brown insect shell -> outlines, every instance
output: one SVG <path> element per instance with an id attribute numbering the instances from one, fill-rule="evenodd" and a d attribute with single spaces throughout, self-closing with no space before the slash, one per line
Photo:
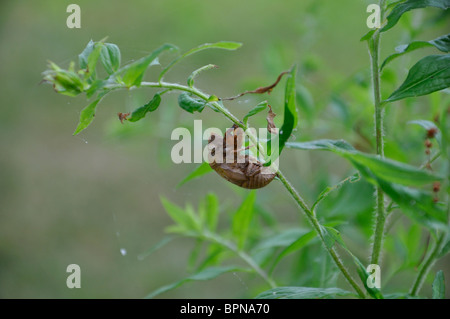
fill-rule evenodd
<path id="1" fill-rule="evenodd" d="M 272 167 L 265 167 L 258 159 L 253 156 L 243 154 L 244 149 L 242 147 L 243 136 L 234 133 L 239 132 L 234 125 L 231 129 L 226 132 L 225 137 L 212 133 L 209 139 L 208 148 L 208 161 L 211 167 L 221 176 L 230 182 L 238 186 L 248 189 L 256 189 L 261 188 L 269 184 L 277 174 Z M 242 130 L 239 131 L 243 134 Z"/>

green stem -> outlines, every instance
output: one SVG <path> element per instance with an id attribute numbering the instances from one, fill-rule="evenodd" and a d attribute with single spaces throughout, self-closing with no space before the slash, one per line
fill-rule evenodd
<path id="1" fill-rule="evenodd" d="M 361 289 L 345 267 L 342 261 L 333 247 L 329 248 L 325 243 L 324 236 L 318 220 L 314 213 L 310 210 L 305 202 L 293 186 L 289 182 L 284 176 L 281 171 L 278 171 L 277 175 L 281 182 L 291 195 L 303 212 L 306 217 L 313 227 L 327 250 L 330 254 L 336 265 L 340 270 L 348 282 L 354 289 L 361 298 L 365 298 L 365 294 Z"/>
<path id="2" fill-rule="evenodd" d="M 197 96 L 204 100 L 208 100 L 210 96 L 204 93 L 197 89 L 182 85 L 173 83 L 161 82 L 141 82 L 141 86 L 166 88 L 178 90 L 188 92 Z M 232 114 L 225 108 L 217 102 L 211 102 L 216 108 L 230 120 L 245 130 L 245 126 L 239 120 L 239 119 Z"/>
<path id="3" fill-rule="evenodd" d="M 380 33 L 378 29 L 369 41 L 369 49 L 371 64 L 375 113 L 376 152 L 380 157 L 384 157 L 383 132 L 383 106 L 381 100 L 379 63 L 380 41 Z M 376 203 L 377 207 L 376 212 L 376 220 L 371 259 L 371 264 L 378 264 L 380 258 L 384 235 L 384 231 L 386 220 L 386 213 L 384 201 L 384 194 L 380 187 L 376 187 Z M 380 0 L 379 4 L 381 12 L 380 13 L 382 21 L 385 0 Z"/>
<path id="4" fill-rule="evenodd" d="M 423 283 L 429 271 L 435 262 L 442 248 L 442 246 L 445 242 L 446 234 L 441 234 L 443 235 L 439 236 L 434 247 L 434 248 L 421 265 L 419 272 L 410 290 L 410 296 L 416 296 L 420 290 Z"/>
<path id="5" fill-rule="evenodd" d="M 334 261 L 346 279 L 361 298 L 365 298 L 365 294 L 358 285 L 347 270 L 334 248 L 327 248 L 320 224 L 313 212 L 308 207 L 304 200 L 300 196 L 293 186 L 288 182 L 280 170 L 278 170 L 277 175 L 282 183 L 300 207 L 311 224 L 318 234 L 321 240 Z M 206 101 L 208 100 L 209 96 L 197 89 L 175 83 L 159 82 L 142 82 L 140 86 L 144 87 L 163 88 L 173 90 L 185 91 L 195 95 Z M 240 256 L 244 260 L 267 282 L 273 287 L 276 287 L 275 283 L 265 273 L 246 253 L 238 250 L 230 243 L 226 245 L 226 246 Z M 241 121 L 220 104 L 216 102 L 210 102 L 214 108 L 224 115 L 235 124 L 242 128 L 245 131 L 249 128 L 241 122 Z M 125 86 L 119 84 L 106 87 L 110 89 L 126 88 Z M 249 131 L 249 139 L 258 145 L 255 137 Z M 213 235 L 210 239 L 214 239 Z M 224 245 L 224 243 L 219 243 Z"/>

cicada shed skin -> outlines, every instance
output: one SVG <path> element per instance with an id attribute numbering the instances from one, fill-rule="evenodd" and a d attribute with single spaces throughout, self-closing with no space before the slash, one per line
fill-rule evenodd
<path id="1" fill-rule="evenodd" d="M 276 173 L 272 167 L 263 165 L 256 157 L 244 153 L 246 148 L 242 148 L 242 143 L 244 136 L 243 130 L 235 125 L 228 130 L 223 138 L 219 135 L 215 134 L 210 135 L 208 147 L 208 157 L 211 168 L 228 181 L 243 188 L 250 189 L 256 189 L 261 188 L 269 184 L 275 178 Z"/>

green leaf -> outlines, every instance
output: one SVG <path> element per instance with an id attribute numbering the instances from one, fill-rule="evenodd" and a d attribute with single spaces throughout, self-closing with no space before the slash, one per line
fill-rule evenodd
<path id="1" fill-rule="evenodd" d="M 81 111 L 80 116 L 79 123 L 73 135 L 77 135 L 78 134 L 89 126 L 92 121 L 94 120 L 97 106 L 100 101 L 102 97 L 100 97 L 95 100 Z"/>
<path id="2" fill-rule="evenodd" d="M 295 81 L 297 69 L 295 65 L 291 70 L 287 78 L 286 86 L 285 91 L 285 100 L 284 115 L 283 124 L 280 130 L 280 148 L 279 152 L 281 152 L 286 142 L 291 136 L 293 129 L 296 128 L 298 120 L 298 115 L 296 107 L 296 86 Z"/>
<path id="3" fill-rule="evenodd" d="M 397 52 L 387 57 L 382 64 L 380 69 L 382 70 L 385 66 L 393 60 L 402 55 L 420 48 L 427 47 L 434 47 L 443 52 L 450 52 L 450 34 L 445 35 L 429 41 L 414 41 L 408 44 L 399 46 L 395 49 Z"/>
<path id="4" fill-rule="evenodd" d="M 371 183 L 378 186 L 395 202 L 401 207 L 403 213 L 404 213 L 412 219 L 432 230 L 438 229 L 448 231 L 448 226 L 446 220 L 446 213 L 444 208 L 440 205 L 434 202 L 433 197 L 430 193 L 396 184 L 387 182 L 375 175 L 368 169 L 357 163 L 354 163 L 355 167 L 360 170 L 361 174 Z"/>
<path id="5" fill-rule="evenodd" d="M 364 35 L 360 38 L 360 42 L 363 42 L 368 40 L 372 38 L 373 35 L 377 29 L 372 29 L 370 30 Z"/>
<path id="6" fill-rule="evenodd" d="M 324 226 L 320 225 L 326 246 L 329 250 L 337 242 L 340 246 L 352 256 L 353 260 L 357 267 L 357 271 L 360 278 L 366 290 L 373 298 L 378 299 L 383 299 L 383 296 L 378 288 L 374 287 L 370 289 L 367 285 L 367 280 L 370 275 L 364 266 L 360 261 L 348 248 L 344 242 L 341 236 L 339 231 L 333 228 L 328 226 Z"/>
<path id="7" fill-rule="evenodd" d="M 247 125 L 249 117 L 253 116 L 260 112 L 264 110 L 268 107 L 268 103 L 267 101 L 263 101 L 258 104 L 245 115 L 243 119 L 244 124 Z"/>
<path id="8" fill-rule="evenodd" d="M 352 254 L 353 258 L 354 261 L 357 266 L 357 272 L 366 290 L 370 295 L 371 296 L 376 299 L 384 299 L 384 298 L 379 289 L 375 287 L 371 288 L 370 289 L 367 285 L 367 281 L 370 275 L 367 271 L 363 264 L 359 261 L 359 259 Z"/>
<path id="9" fill-rule="evenodd" d="M 184 92 L 179 95 L 178 100 L 178 104 L 181 108 L 190 113 L 199 112 L 200 114 L 204 108 L 207 102 L 201 99 L 197 98 L 196 98 L 189 93 L 188 92 Z"/>
<path id="10" fill-rule="evenodd" d="M 203 248 L 204 240 L 199 238 L 197 238 L 195 242 L 194 248 L 192 249 L 188 259 L 187 266 L 187 271 L 191 272 L 197 268 L 195 266 L 198 260 Z"/>
<path id="11" fill-rule="evenodd" d="M 91 76 L 95 74 L 95 68 L 98 60 L 100 56 L 101 51 L 104 44 L 103 42 L 94 42 L 91 40 L 83 51 L 79 56 L 80 69 L 84 69 L 86 70 L 85 74 L 85 78 L 89 78 Z"/>
<path id="12" fill-rule="evenodd" d="M 384 32 L 394 27 L 404 13 L 411 10 L 419 8 L 430 7 L 435 7 L 443 9 L 446 9 L 450 7 L 450 1 L 446 0 L 408 0 L 400 3 L 395 6 L 387 17 L 387 24 L 382 28 L 380 32 Z"/>
<path id="13" fill-rule="evenodd" d="M 355 174 L 343 180 L 337 184 L 333 186 L 328 186 L 321 192 L 311 208 L 311 211 L 314 211 L 315 209 L 321 201 L 327 197 L 330 193 L 341 188 L 346 182 L 351 182 L 349 183 L 355 182 L 359 180 L 359 174 Z"/>
<path id="14" fill-rule="evenodd" d="M 147 299 L 153 298 L 158 295 L 165 292 L 172 290 L 188 282 L 195 281 L 204 281 L 213 279 L 223 274 L 231 272 L 249 271 L 249 270 L 241 267 L 235 266 L 221 266 L 217 267 L 212 267 L 206 268 L 200 271 L 195 274 L 176 282 L 162 287 L 154 291 L 145 297 Z"/>
<path id="15" fill-rule="evenodd" d="M 270 269 L 269 273 L 273 272 L 276 266 L 283 258 L 301 249 L 309 244 L 317 235 L 315 231 L 311 231 L 305 234 L 304 234 L 284 249 L 276 258 Z"/>
<path id="16" fill-rule="evenodd" d="M 323 288 L 301 287 L 278 287 L 263 292 L 256 296 L 255 299 L 322 299 L 333 298 L 337 296 L 355 296 L 355 294 L 351 292 L 338 288 Z"/>
<path id="17" fill-rule="evenodd" d="M 309 244 L 317 235 L 315 231 L 310 231 L 308 232 L 303 234 L 299 236 L 296 240 L 291 243 L 283 250 L 281 252 L 275 259 L 274 263 L 273 263 L 269 272 L 271 274 L 274 270 L 278 263 L 285 257 L 301 249 Z M 336 226 L 342 223 L 343 222 L 335 221 L 333 222 L 327 223 L 327 226 L 331 227 Z"/>
<path id="18" fill-rule="evenodd" d="M 428 184 L 438 180 L 442 180 L 443 177 L 426 171 L 407 164 L 385 158 L 381 158 L 375 155 L 364 153 L 354 150 L 352 146 L 343 140 L 315 140 L 317 141 L 303 142 L 291 142 L 286 144 L 286 147 L 304 150 L 329 150 L 351 161 L 353 164 L 356 163 L 371 170 L 375 175 L 387 181 L 407 185 L 414 185 L 419 186 Z"/>
<path id="19" fill-rule="evenodd" d="M 339 231 L 334 228 L 326 226 L 321 225 L 322 233 L 324 237 L 327 248 L 331 248 L 334 244 L 336 242 L 353 257 L 354 262 L 357 267 L 357 271 L 360 278 L 363 283 L 366 290 L 373 298 L 378 299 L 383 299 L 382 295 L 378 288 L 374 287 L 370 289 L 367 285 L 367 280 L 370 274 L 369 274 L 364 266 L 360 261 L 348 248 L 344 242 Z"/>
<path id="20" fill-rule="evenodd" d="M 448 253 L 450 252 L 450 241 L 449 239 L 442 249 L 438 256 L 438 258 L 442 258 L 443 257 Z"/>
<path id="21" fill-rule="evenodd" d="M 86 69 L 88 65 L 88 59 L 89 55 L 93 52 L 94 48 L 94 42 L 91 40 L 90 40 L 84 50 L 79 55 L 79 68 L 82 69 Z"/>
<path id="22" fill-rule="evenodd" d="M 215 95 L 210 95 L 207 100 L 207 102 L 215 102 L 219 101 L 219 98 Z"/>
<path id="23" fill-rule="evenodd" d="M 322 232 L 327 248 L 331 248 L 334 246 L 335 242 L 339 243 L 340 245 L 348 251 L 348 249 L 345 244 L 341 236 L 340 232 L 336 229 L 332 227 L 326 226 L 321 226 Z"/>
<path id="24" fill-rule="evenodd" d="M 206 253 L 206 255 L 204 259 L 197 268 L 199 270 L 205 269 L 207 267 L 215 265 L 219 265 L 222 259 L 223 255 L 227 253 L 227 248 L 217 243 L 210 243 Z"/>
<path id="25" fill-rule="evenodd" d="M 298 105 L 300 109 L 308 120 L 312 120 L 314 118 L 315 108 L 314 101 L 313 97 L 311 93 L 306 87 L 302 85 L 298 85 L 297 88 L 297 95 L 296 93 L 297 105 Z"/>
<path id="26" fill-rule="evenodd" d="M 119 69 L 121 61 L 121 55 L 119 47 L 117 45 L 110 43 L 105 43 L 101 49 L 100 58 L 100 60 L 107 73 L 111 75 L 112 74 L 114 73 Z"/>
<path id="27" fill-rule="evenodd" d="M 162 52 L 169 50 L 174 50 L 178 48 L 170 44 L 165 44 L 160 47 L 152 52 L 151 54 L 123 67 L 116 72 L 117 75 L 121 75 L 123 81 L 127 87 L 135 86 L 139 86 L 142 80 L 146 70 L 152 62 L 154 62 Z"/>
<path id="28" fill-rule="evenodd" d="M 415 296 L 411 296 L 410 294 L 406 293 L 393 293 L 389 294 L 385 294 L 383 295 L 384 299 L 423 299 L 423 297 Z"/>
<path id="29" fill-rule="evenodd" d="M 323 241 L 327 249 L 331 249 L 334 245 L 336 242 L 336 241 L 328 232 L 323 226 L 321 226 L 323 238 Z"/>
<path id="30" fill-rule="evenodd" d="M 206 225 L 210 231 L 214 232 L 216 230 L 218 222 L 219 212 L 219 202 L 217 196 L 213 193 L 208 193 L 205 199 L 206 203 L 205 207 L 206 213 Z"/>
<path id="31" fill-rule="evenodd" d="M 354 163 L 355 166 L 368 181 L 375 185 L 379 186 L 393 201 L 397 203 L 405 214 L 412 219 L 432 230 L 440 229 L 441 230 L 448 231 L 448 226 L 446 220 L 446 214 L 445 210 L 441 205 L 434 203 L 434 199 L 430 192 L 427 192 L 384 181 L 384 180 L 374 175 L 371 171 L 357 163 Z"/>
<path id="32" fill-rule="evenodd" d="M 407 0 L 391 0 L 393 1 L 389 3 L 389 1 L 387 1 L 387 3 L 386 10 L 390 10 L 391 9 L 400 3 L 405 1 Z"/>
<path id="33" fill-rule="evenodd" d="M 181 60 L 195 53 L 208 49 L 218 49 L 235 50 L 239 48 L 239 47 L 243 45 L 241 44 L 242 43 L 221 41 L 222 42 L 213 43 L 209 43 L 203 44 L 199 46 L 188 51 L 182 55 L 178 57 L 171 62 L 169 64 L 166 68 L 164 68 L 159 77 L 159 81 L 161 81 L 164 75 L 177 63 Z"/>
<path id="34" fill-rule="evenodd" d="M 50 69 L 44 72 L 43 73 L 43 80 L 49 82 L 53 84 L 55 90 L 59 93 L 70 96 L 75 96 L 81 93 L 84 89 L 83 83 L 77 74 L 70 68 L 67 70 L 62 69 L 53 62 L 49 62 Z"/>
<path id="35" fill-rule="evenodd" d="M 337 116 L 336 120 L 340 121 L 342 123 L 346 126 L 351 126 L 351 123 L 352 119 L 349 111 L 350 107 L 349 107 L 348 103 L 339 96 L 336 94 L 332 94 L 330 102 L 330 107 L 331 107 L 333 111 Z"/>
<path id="36" fill-rule="evenodd" d="M 177 187 L 179 187 L 191 180 L 198 178 L 208 173 L 213 171 L 208 162 L 204 162 L 201 164 L 193 171 L 178 184 Z"/>
<path id="37" fill-rule="evenodd" d="M 187 210 L 185 210 L 178 206 L 172 203 L 163 197 L 161 197 L 161 201 L 166 211 L 172 219 L 177 225 L 181 226 L 181 230 L 182 229 L 189 231 L 196 231 L 201 230 L 197 220 L 195 218 L 192 213 Z"/>
<path id="38" fill-rule="evenodd" d="M 407 267 L 410 265 L 415 268 L 417 264 L 419 264 L 424 253 L 424 248 L 422 244 L 423 242 L 422 237 L 423 227 L 418 223 L 412 223 L 406 231 L 403 227 L 396 228 L 396 233 L 398 240 L 404 248 L 405 253 L 406 254 L 402 255 L 404 262 L 402 267 Z"/>
<path id="39" fill-rule="evenodd" d="M 104 80 L 94 80 L 89 86 L 89 87 L 86 91 L 86 96 L 88 99 L 92 97 L 96 92 L 105 87 L 108 83 L 108 81 Z"/>
<path id="40" fill-rule="evenodd" d="M 298 115 L 296 107 L 296 87 L 295 80 L 297 68 L 296 66 L 293 66 L 291 70 L 287 76 L 287 80 L 285 89 L 285 93 L 284 116 L 282 127 L 279 131 L 279 137 L 278 152 L 272 152 L 270 145 L 268 143 L 268 153 L 270 156 L 270 161 L 266 161 L 268 162 L 263 165 L 268 166 L 276 160 L 280 155 L 288 139 L 290 138 L 294 128 L 296 128 L 298 120 Z"/>
<path id="41" fill-rule="evenodd" d="M 287 143 L 288 147 L 300 149 L 320 149 L 332 151 L 349 160 L 369 182 L 379 187 L 395 202 L 401 207 L 404 213 L 414 220 L 431 229 L 440 229 L 445 231 L 449 230 L 446 224 L 446 214 L 444 208 L 433 201 L 433 196 L 428 192 L 410 188 L 398 184 L 421 186 L 444 178 L 440 175 L 432 174 L 427 171 L 402 163 L 353 150 L 349 144 L 343 141 L 323 140 L 317 140 L 319 141 Z"/>
<path id="42" fill-rule="evenodd" d="M 159 93 L 156 93 L 152 99 L 148 103 L 143 106 L 140 107 L 133 111 L 131 116 L 128 120 L 128 121 L 133 122 L 139 121 L 141 119 L 145 117 L 148 112 L 152 112 L 156 110 L 159 106 L 161 101 L 161 97 Z"/>
<path id="43" fill-rule="evenodd" d="M 300 237 L 307 233 L 306 229 L 298 228 L 293 228 L 291 229 L 286 229 L 279 233 L 272 235 L 266 239 L 261 240 L 252 250 L 252 252 L 256 252 L 261 250 L 265 250 L 278 247 L 285 247 L 290 245 L 296 241 Z"/>
<path id="44" fill-rule="evenodd" d="M 431 229 L 440 229 L 448 232 L 448 229 L 446 211 L 443 207 L 438 204 L 434 203 L 431 193 L 394 184 L 388 183 L 378 178 L 377 183 L 388 196 L 402 208 L 402 211 L 412 219 Z"/>
<path id="45" fill-rule="evenodd" d="M 432 285 L 432 299 L 445 299 L 445 282 L 444 275 L 442 270 L 439 270 L 436 274 L 435 278 Z"/>
<path id="46" fill-rule="evenodd" d="M 175 236 L 166 236 L 158 242 L 145 252 L 138 255 L 137 259 L 141 261 L 143 260 L 152 254 L 156 251 L 163 247 L 167 244 L 169 243 L 176 238 L 178 238 Z"/>
<path id="47" fill-rule="evenodd" d="M 192 88 L 194 85 L 194 80 L 198 75 L 200 73 L 204 71 L 209 70 L 214 68 L 218 68 L 218 66 L 212 64 L 208 64 L 192 72 L 190 76 L 188 77 L 187 82 L 188 86 Z"/>
<path id="48" fill-rule="evenodd" d="M 355 150 L 349 143 L 344 140 L 338 140 L 320 139 L 322 140 L 317 140 L 305 142 L 290 142 L 286 143 L 286 147 L 291 148 L 303 150 L 322 150 L 337 151 L 335 152 L 342 151 L 346 151 L 346 150 L 350 151 Z"/>
<path id="49" fill-rule="evenodd" d="M 346 152 L 341 155 L 363 166 L 368 168 L 377 176 L 389 182 L 412 186 L 422 186 L 434 182 L 434 181 L 443 179 L 443 177 L 435 174 L 429 173 L 428 171 L 403 163 L 386 158 L 381 158 L 377 156 L 360 152 L 355 151 L 351 152 Z"/>
<path id="50" fill-rule="evenodd" d="M 409 121 L 408 124 L 415 124 L 419 125 L 425 129 L 426 130 L 435 129 L 438 135 L 439 133 L 440 135 L 439 129 L 434 122 L 426 120 L 411 120 L 413 121 Z"/>
<path id="51" fill-rule="evenodd" d="M 433 55 L 425 57 L 418 62 L 410 69 L 406 79 L 398 89 L 394 92 L 391 95 L 385 102 L 390 102 L 410 97 L 421 96 L 450 87 L 450 54 L 444 55 Z"/>
<path id="52" fill-rule="evenodd" d="M 232 233 L 234 237 L 237 241 L 237 246 L 240 250 L 244 247 L 245 242 L 247 238 L 249 227 L 254 214 L 254 205 L 256 198 L 256 191 L 250 191 L 244 200 L 239 208 L 234 215 L 232 219 Z"/>

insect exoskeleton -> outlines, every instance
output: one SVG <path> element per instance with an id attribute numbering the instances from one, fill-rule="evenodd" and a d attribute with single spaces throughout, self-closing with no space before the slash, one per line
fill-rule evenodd
<path id="1" fill-rule="evenodd" d="M 211 167 L 221 176 L 230 182 L 241 187 L 248 189 L 256 189 L 261 188 L 269 184 L 276 177 L 276 172 L 271 166 L 265 166 L 255 157 L 244 152 L 248 147 L 243 148 L 244 132 L 236 124 L 226 132 L 224 137 L 217 134 L 212 133 L 208 142 L 208 160 Z"/>

